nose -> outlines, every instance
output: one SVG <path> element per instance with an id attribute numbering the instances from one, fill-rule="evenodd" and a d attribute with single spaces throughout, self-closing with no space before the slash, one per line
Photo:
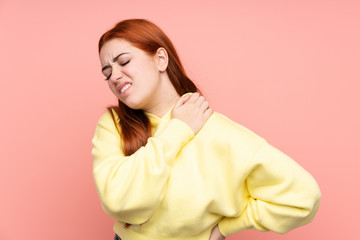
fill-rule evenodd
<path id="1" fill-rule="evenodd" d="M 115 82 L 116 82 L 123 77 L 123 73 L 122 73 L 121 69 L 117 68 L 119 67 L 114 67 L 112 71 L 112 73 L 111 80 Z"/>

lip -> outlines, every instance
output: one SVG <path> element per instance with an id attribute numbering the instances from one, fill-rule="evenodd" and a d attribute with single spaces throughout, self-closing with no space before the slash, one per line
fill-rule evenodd
<path id="1" fill-rule="evenodd" d="M 123 87 L 127 84 L 132 84 L 130 82 L 126 81 L 120 84 L 120 85 L 116 87 L 119 92 L 120 92 Z"/>

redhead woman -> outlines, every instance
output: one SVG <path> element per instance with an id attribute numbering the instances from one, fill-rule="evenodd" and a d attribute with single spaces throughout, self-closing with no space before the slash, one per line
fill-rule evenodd
<path id="1" fill-rule="evenodd" d="M 109 87 L 118 100 L 118 105 L 110 107 L 99 117 L 92 142 L 93 168 L 94 180 L 103 210 L 115 220 L 113 229 L 115 233 L 114 239 L 129 240 L 220 240 L 232 234 L 248 229 L 284 233 L 313 221 L 319 206 L 321 195 L 318 185 L 312 176 L 290 157 L 273 146 L 264 139 L 250 130 L 213 110 L 198 88 L 186 75 L 173 44 L 161 29 L 150 21 L 143 19 L 129 19 L 120 22 L 101 36 L 98 47 L 102 72 Z"/>

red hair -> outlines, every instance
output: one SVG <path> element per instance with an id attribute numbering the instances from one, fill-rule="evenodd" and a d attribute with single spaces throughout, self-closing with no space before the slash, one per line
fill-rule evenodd
<path id="1" fill-rule="evenodd" d="M 202 96 L 200 89 L 190 80 L 186 74 L 175 49 L 171 41 L 161 29 L 153 23 L 145 19 L 128 19 L 119 22 L 112 28 L 104 33 L 101 37 L 98 44 L 98 49 L 99 53 L 105 42 L 114 38 L 120 38 L 129 42 L 138 48 L 153 56 L 156 52 L 158 48 L 162 47 L 166 50 L 169 59 L 166 71 L 169 78 L 177 93 L 181 96 L 188 92 L 199 92 Z M 111 106 L 107 108 L 116 124 L 121 127 L 122 148 L 125 155 L 128 156 L 132 154 L 147 143 L 147 139 L 151 136 L 151 127 L 149 119 L 141 109 L 131 109 L 119 100 L 118 101 L 118 106 Z M 115 118 L 112 112 L 113 108 L 119 117 L 119 122 L 115 122 Z M 131 225 L 126 222 L 125 229 Z"/>

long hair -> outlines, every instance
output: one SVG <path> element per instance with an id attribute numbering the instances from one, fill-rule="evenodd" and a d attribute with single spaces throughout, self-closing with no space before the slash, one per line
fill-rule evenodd
<path id="1" fill-rule="evenodd" d="M 167 51 L 169 60 L 166 71 L 169 78 L 177 93 L 181 96 L 188 92 L 198 92 L 202 95 L 200 90 L 187 76 L 176 51 L 171 41 L 159 27 L 153 23 L 145 19 L 128 19 L 119 22 L 112 28 L 104 33 L 99 40 L 98 47 L 99 54 L 102 47 L 106 41 L 115 38 L 120 38 L 125 40 L 142 50 L 151 55 L 155 54 L 158 48 L 162 47 Z M 151 125 L 149 120 L 142 109 L 131 109 L 119 100 L 118 101 L 118 106 L 111 106 L 107 108 L 116 124 L 121 127 L 122 148 L 125 155 L 128 156 L 132 154 L 147 143 L 148 138 L 151 137 Z M 115 117 L 112 112 L 113 108 L 119 117 L 119 122 L 115 122 Z M 125 228 L 129 227 L 131 225 L 126 223 Z"/>

